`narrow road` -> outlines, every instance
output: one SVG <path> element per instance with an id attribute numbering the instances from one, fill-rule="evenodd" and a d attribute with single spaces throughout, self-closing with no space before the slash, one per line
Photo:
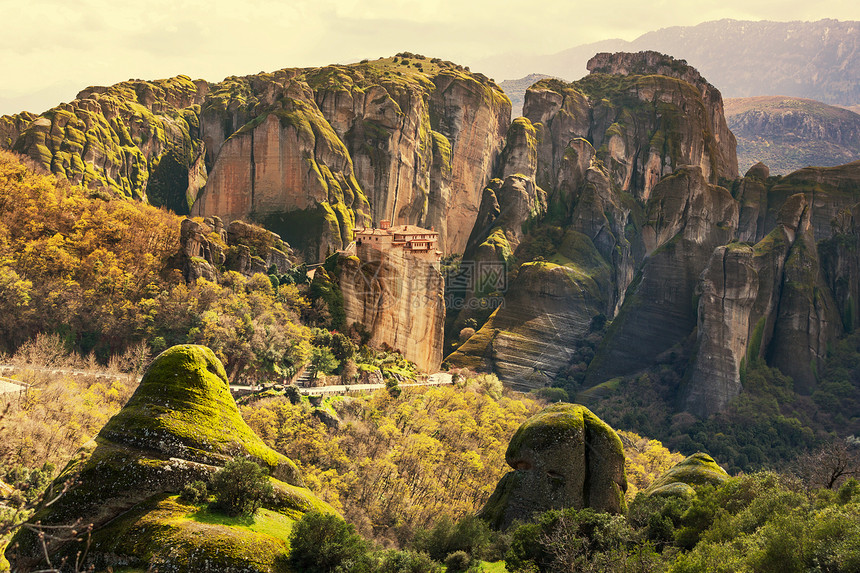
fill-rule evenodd
<path id="1" fill-rule="evenodd" d="M 35 367 L 31 365 L 21 366 L 6 364 L 0 364 L 0 373 L 11 372 L 18 370 L 32 370 L 57 375 L 86 376 L 110 379 L 114 379 L 133 376 L 127 373 L 115 373 L 95 372 L 71 369 Z M 319 387 L 299 387 L 300 392 L 305 395 L 319 395 L 342 394 L 351 392 L 372 391 L 385 388 L 385 384 L 356 384 Z M 405 383 L 399 385 L 402 387 L 452 385 L 452 375 L 444 372 L 439 372 L 428 376 L 425 382 Z M 28 386 L 24 383 L 0 376 L 0 394 L 19 392 Z M 254 391 L 261 388 L 261 386 L 252 387 L 247 385 L 230 385 L 231 391 L 235 393 L 245 393 Z M 133 377 L 136 382 L 140 381 L 141 377 Z"/>
<path id="2" fill-rule="evenodd" d="M 11 379 L 0 376 L 0 395 L 7 394 L 15 393 L 19 393 L 25 391 L 28 386 L 21 382 Z"/>

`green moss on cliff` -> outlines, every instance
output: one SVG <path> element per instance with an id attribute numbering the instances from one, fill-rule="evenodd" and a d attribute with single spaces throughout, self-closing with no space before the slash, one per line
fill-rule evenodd
<path id="1" fill-rule="evenodd" d="M 653 482 L 649 488 L 645 491 L 646 495 L 664 495 L 671 492 L 666 488 L 672 488 L 683 495 L 687 495 L 687 490 L 676 485 L 680 483 L 692 487 L 707 485 L 719 485 L 730 477 L 709 455 L 699 452 L 688 457 L 671 468 Z"/>
<path id="2" fill-rule="evenodd" d="M 584 406 L 566 403 L 557 403 L 548 407 L 522 424 L 512 438 L 506 452 L 506 459 L 510 461 L 519 457 L 521 449 L 526 448 L 537 450 L 545 449 L 558 442 L 573 439 L 583 436 L 587 425 L 590 431 L 603 436 L 607 438 L 615 453 L 623 456 L 623 444 L 613 429 Z"/>
<path id="3" fill-rule="evenodd" d="M 285 562 L 289 548 L 288 537 L 294 520 L 273 512 L 261 510 L 252 518 L 227 518 L 181 502 L 175 497 L 162 495 L 138 506 L 105 528 L 92 534 L 95 561 L 104 566 L 114 556 L 122 556 L 141 566 L 156 567 L 181 573 L 203 570 L 221 570 L 232 568 L 255 572 L 259 571 L 288 572 Z"/>
<path id="4" fill-rule="evenodd" d="M 194 345 L 180 345 L 166 350 L 155 360 L 145 374 L 136 392 L 122 410 L 107 423 L 99 436 L 117 443 L 149 449 L 175 448 L 177 456 L 204 461 L 241 455 L 249 455 L 271 470 L 273 474 L 297 485 L 302 485 L 298 469 L 289 459 L 266 446 L 241 418 L 230 391 L 226 374 L 220 362 L 208 348 Z"/>

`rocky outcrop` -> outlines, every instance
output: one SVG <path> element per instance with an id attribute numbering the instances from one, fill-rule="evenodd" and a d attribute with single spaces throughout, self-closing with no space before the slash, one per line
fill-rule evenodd
<path id="1" fill-rule="evenodd" d="M 369 205 L 354 176 L 352 162 L 347 150 L 315 105 L 312 93 L 306 85 L 292 81 L 285 89 L 286 93 L 280 101 L 280 108 L 261 116 L 235 133 L 221 146 L 208 182 L 194 204 L 193 214 L 200 216 L 216 216 L 234 219 L 252 218 L 274 228 L 290 223 L 299 228 L 291 230 L 294 237 L 298 232 L 306 256 L 313 261 L 323 260 L 333 248 L 342 248 L 352 240 L 352 228 L 370 224 Z"/>
<path id="2" fill-rule="evenodd" d="M 697 351 L 686 400 L 687 409 L 703 417 L 724 410 L 732 398 L 736 397 L 741 391 L 740 375 L 749 342 L 749 324 L 752 308 L 759 293 L 758 263 L 754 249 L 747 245 L 733 243 L 726 246 L 720 246 L 714 252 L 699 284 Z M 768 262 L 779 262 L 771 260 L 768 256 Z M 762 285 L 766 289 L 771 285 Z"/>
<path id="3" fill-rule="evenodd" d="M 687 240 L 695 244 L 700 259 L 696 263 L 658 257 L 679 286 L 677 302 L 690 294 L 714 247 L 730 239 L 738 218 L 724 211 L 735 204 L 725 190 L 714 205 L 709 193 L 694 194 L 684 184 L 663 199 L 675 203 L 657 209 L 661 236 L 657 237 L 654 224 L 643 229 L 643 204 L 648 202 L 662 177 L 694 170 L 699 174 L 693 187 L 703 188 L 723 177 L 737 177 L 733 139 L 725 124 L 720 93 L 688 65 L 658 54 L 604 54 L 595 58 L 591 76 L 570 84 L 549 78 L 538 82 L 527 91 L 523 117 L 512 123 L 497 175 L 503 177 L 522 172 L 522 191 L 505 201 L 498 191 L 511 186 L 508 180 L 488 188 L 463 260 L 477 265 L 486 261 L 523 262 L 539 256 L 572 269 L 578 281 L 599 268 L 600 278 L 586 286 L 578 283 L 577 293 L 567 300 L 543 306 L 540 295 L 513 279 L 502 308 L 466 343 L 450 356 L 452 364 L 492 366 L 506 383 L 534 386 L 552 381 L 573 355 L 573 343 L 589 332 L 591 320 L 601 314 L 612 319 L 621 308 L 642 258 L 678 234 L 690 215 Z M 516 362 L 538 364 L 532 374 L 506 368 L 513 350 L 504 351 L 504 331 L 521 332 L 516 344 L 530 351 Z M 686 301 L 674 313 L 682 315 L 667 347 L 678 342 L 695 325 L 695 312 Z M 547 189 L 546 218 L 536 217 L 525 208 L 531 189 Z M 461 311 L 448 327 L 449 338 L 454 338 L 470 318 L 481 319 L 480 312 Z M 692 259 L 685 246 L 678 246 L 677 259 Z M 540 359 L 548 350 L 556 354 L 555 360 Z M 571 249 L 562 240 L 589 247 Z M 568 317 L 576 326 L 554 319 L 558 316 Z M 525 228 L 533 228 L 531 240 L 526 240 Z M 556 237 L 548 245 L 541 233 Z M 558 349 L 557 340 L 568 346 L 568 351 Z M 651 346 L 641 352 L 654 357 Z M 548 344 L 530 339 L 534 336 L 547 340 Z M 524 304 L 526 308 L 512 308 L 511 304 Z M 673 220 L 661 220 L 670 212 Z M 660 291 L 666 284 L 654 285 Z"/>
<path id="4" fill-rule="evenodd" d="M 860 203 L 840 212 L 833 222 L 834 237 L 821 242 L 818 246 L 824 278 L 834 298 L 846 332 L 852 332 L 860 323 L 860 272 L 860 260 L 857 256 L 857 252 L 860 247 Z"/>
<path id="5" fill-rule="evenodd" d="M 821 270 L 811 222 L 812 209 L 804 194 L 796 194 L 785 203 L 779 214 L 779 226 L 755 246 L 735 243 L 716 249 L 701 280 L 698 310 L 697 353 L 693 361 L 683 403 L 686 410 L 703 417 L 723 410 L 741 390 L 741 375 L 746 364 L 762 359 L 793 378 L 797 392 L 810 393 L 815 385 L 818 366 L 825 357 L 828 346 L 842 331 L 836 306 Z"/>
<path id="6" fill-rule="evenodd" d="M 343 248 L 350 242 L 352 227 L 386 219 L 396 224 L 414 224 L 440 231 L 440 247 L 447 252 L 462 252 L 479 207 L 481 189 L 488 183 L 509 123 L 510 103 L 497 86 L 479 74 L 470 74 L 455 64 L 404 53 L 396 57 L 351 65 L 299 70 L 283 70 L 264 76 L 233 78 L 229 90 L 219 91 L 219 105 L 204 107 L 203 138 L 220 149 L 213 153 L 213 176 L 194 213 L 252 217 L 278 232 L 317 261 L 330 250 Z M 230 134 L 217 119 L 220 113 L 237 132 Z M 280 113 L 280 130 L 269 116 Z M 284 118 L 281 110 L 298 117 Z M 310 165 L 304 159 L 314 157 Z"/>
<path id="7" fill-rule="evenodd" d="M 297 466 L 290 460 L 266 446 L 243 421 L 228 388 L 226 372 L 211 350 L 201 346 L 187 345 L 170 348 L 153 361 L 131 399 L 75 457 L 55 480 L 46 499 L 51 499 L 65 487 L 69 488 L 56 502 L 39 510 L 31 519 L 47 526 L 81 523 L 93 525 L 87 561 L 98 568 L 156 562 L 173 571 L 190 571 L 204 569 L 229 570 L 245 559 L 252 571 L 268 571 L 279 552 L 268 555 L 269 563 L 257 564 L 262 555 L 255 554 L 260 537 L 248 534 L 224 535 L 224 529 L 208 526 L 223 543 L 216 552 L 206 545 L 207 526 L 193 522 L 182 526 L 182 518 L 196 508 L 181 506 L 174 508 L 164 494 L 179 491 L 185 483 L 206 478 L 236 456 L 250 458 L 268 469 L 277 495 L 265 506 L 292 516 L 311 510 L 333 511 L 305 488 Z M 44 559 L 35 533 L 22 527 L 12 541 L 6 554 L 15 569 L 30 570 Z M 53 550 L 60 555 L 73 555 L 78 548 L 73 541 Z M 281 559 L 288 548 L 284 541 L 277 542 Z M 178 560 L 196 552 L 196 562 Z M 146 533 L 154 528 L 166 534 L 162 537 Z"/>
<path id="8" fill-rule="evenodd" d="M 841 326 L 832 297 L 824 282 L 820 268 L 812 221 L 813 210 L 804 195 L 794 195 L 786 202 L 780 212 L 780 223 L 791 245 L 788 251 L 779 292 L 779 304 L 774 326 L 773 338 L 767 348 L 766 358 L 768 363 L 794 379 L 795 391 L 809 395 L 815 387 L 818 366 L 826 356 L 828 346 L 841 332 Z"/>
<path id="9" fill-rule="evenodd" d="M 452 365 L 496 372 L 506 386 L 522 391 L 549 386 L 558 372 L 568 364 L 575 351 L 575 342 L 590 332 L 593 319 L 604 310 L 605 302 L 602 293 L 609 288 L 611 271 L 588 238 L 571 230 L 565 239 L 561 251 L 579 260 L 578 264 L 559 264 L 537 261 L 520 265 L 517 277 L 505 295 L 504 306 L 495 311 L 480 329 L 446 359 Z"/>
<path id="10" fill-rule="evenodd" d="M 712 457 L 704 453 L 698 452 L 686 458 L 668 470 L 659 477 L 645 490 L 645 494 L 651 496 L 669 496 L 692 497 L 695 493 L 695 488 L 700 486 L 707 485 L 719 486 L 730 477 L 726 471 L 716 463 Z"/>
<path id="11" fill-rule="evenodd" d="M 763 164 L 753 165 L 739 184 L 736 196 L 740 203 L 741 212 L 739 228 L 739 239 L 750 242 L 758 242 L 777 226 L 780 209 L 789 198 L 798 193 L 804 193 L 811 209 L 810 216 L 816 242 L 828 239 L 833 235 L 832 221 L 842 212 L 860 201 L 860 160 L 835 167 L 810 167 L 801 169 L 782 177 L 769 177 L 769 169 Z"/>
<path id="12" fill-rule="evenodd" d="M 284 274 L 292 267 L 293 255 L 291 247 L 282 241 L 279 236 L 258 226 L 239 221 L 233 221 L 226 229 L 219 217 L 210 217 L 203 221 L 187 218 L 182 221 L 180 233 L 180 251 L 174 265 L 181 270 L 186 281 L 191 283 L 200 278 L 216 281 L 221 271 L 234 271 L 248 276 L 258 273 L 270 274 L 269 270 L 274 266 L 274 274 Z"/>
<path id="13" fill-rule="evenodd" d="M 15 115 L 6 115 L 0 116 L 0 149 L 4 149 L 11 150 L 20 135 L 32 121 L 36 119 L 35 115 L 29 112 L 23 112 Z"/>
<path id="14" fill-rule="evenodd" d="M 558 174 L 569 142 L 578 137 L 589 140 L 621 189 L 645 201 L 658 180 L 682 165 L 699 165 L 709 181 L 737 177 L 734 138 L 726 126 L 720 93 L 684 63 L 655 53 L 633 54 L 598 54 L 590 65 L 591 74 L 569 85 L 553 79 L 539 81 L 527 91 L 524 115 L 544 131 L 539 149 L 538 183 L 546 189 L 559 188 Z"/>
<path id="15" fill-rule="evenodd" d="M 484 190 L 479 209 L 464 254 L 464 260 L 477 261 L 489 260 L 508 261 L 523 238 L 525 225 L 530 221 L 537 219 L 545 213 L 547 208 L 547 196 L 545 191 L 536 185 L 535 178 L 537 167 L 537 148 L 536 131 L 530 121 L 524 118 L 518 118 L 511 125 L 501 157 L 501 162 L 497 173 L 499 177 L 492 180 Z"/>
<path id="16" fill-rule="evenodd" d="M 504 476 L 479 515 L 495 529 L 506 529 L 517 519 L 525 521 L 544 511 L 572 507 L 578 509 L 589 507 L 599 512 L 622 513 L 626 511 L 624 493 L 627 489 L 622 442 L 615 431 L 582 405 L 558 403 L 548 407 L 522 424 L 509 443 L 505 459 L 513 470 Z"/>
<path id="17" fill-rule="evenodd" d="M 669 362 L 687 370 L 673 406 L 705 417 L 724 410 L 741 389 L 744 368 L 761 360 L 793 377 L 798 392 L 811 393 L 827 344 L 856 323 L 857 272 L 850 254 L 854 238 L 851 208 L 860 201 L 860 162 L 832 168 L 806 168 L 784 177 L 773 177 L 762 162 L 752 166 L 742 179 L 726 183 L 737 176 L 733 138 L 727 130 L 720 93 L 685 63 L 653 52 L 634 54 L 600 54 L 590 62 L 591 75 L 571 84 L 544 78 L 528 89 L 523 117 L 512 124 L 497 176 L 523 171 L 518 197 L 527 198 L 532 188 L 547 190 L 546 214 L 523 223 L 526 200 L 503 199 L 500 190 L 511 183 L 500 179 L 488 188 L 463 262 L 502 261 L 521 273 L 511 272 L 508 288 L 495 310 L 461 311 L 448 324 L 448 336 L 456 350 L 448 358 L 453 365 L 494 370 L 506 384 L 525 390 L 557 381 L 559 374 L 571 376 L 585 368 L 577 348 L 601 335 L 588 325 L 612 321 L 584 377 L 586 389 Z M 546 260 L 571 270 L 576 279 L 576 294 L 554 287 L 546 299 L 534 276 L 546 272 Z M 548 276 L 538 279 L 549 285 L 561 284 Z M 475 289 L 474 300 L 489 302 Z M 569 241 L 589 247 L 571 249 Z"/>
<path id="18" fill-rule="evenodd" d="M 185 75 L 169 79 L 149 82 L 133 80 L 106 88 L 92 87 L 80 92 L 73 102 L 60 105 L 32 119 L 15 139 L 11 149 L 27 155 L 44 168 L 74 183 L 167 207 L 180 214 L 187 214 L 199 190 L 206 183 L 206 169 L 203 163 L 203 147 L 199 139 L 199 106 L 209 89 L 207 82 L 193 81 Z"/>
<path id="19" fill-rule="evenodd" d="M 432 254 L 414 254 L 401 247 L 381 250 L 364 246 L 358 250 L 360 256 L 344 255 L 338 259 L 337 280 L 342 296 L 347 327 L 359 322 L 371 335 L 369 343 L 374 347 L 389 347 L 399 351 L 423 372 L 436 372 L 441 364 L 445 313 L 443 277 Z"/>
<path id="20" fill-rule="evenodd" d="M 440 245 L 445 252 L 463 252 L 485 187 L 489 182 L 510 122 L 510 101 L 492 80 L 449 62 L 406 53 L 394 57 L 345 66 L 283 70 L 242 77 L 232 76 L 215 85 L 183 76 L 151 82 L 135 80 L 108 87 L 87 88 L 74 101 L 37 116 L 21 114 L 0 119 L 0 144 L 31 156 L 38 164 L 77 183 L 166 206 L 185 215 L 201 194 L 194 211 L 195 215 L 252 220 L 276 231 L 314 262 L 349 243 L 354 226 L 387 219 L 396 224 L 415 224 L 440 231 Z"/>
<path id="21" fill-rule="evenodd" d="M 738 219 L 738 206 L 726 189 L 707 183 L 699 167 L 684 167 L 659 182 L 648 203 L 646 223 L 641 234 L 649 255 L 630 287 L 623 308 L 613 322 L 601 347 L 590 366 L 586 382 L 589 387 L 614 377 L 638 371 L 654 363 L 660 356 L 685 340 L 697 325 L 697 310 L 692 304 L 697 283 L 715 248 L 728 242 L 733 238 Z"/>
<path id="22" fill-rule="evenodd" d="M 769 230 L 766 219 L 768 204 L 768 189 L 769 167 L 759 162 L 748 170 L 740 183 L 736 197 L 740 204 L 740 212 L 738 230 L 738 237 L 740 241 L 754 243 L 762 240 Z"/>
<path id="23" fill-rule="evenodd" d="M 703 78 L 699 72 L 685 61 L 653 51 L 643 51 L 636 53 L 623 52 L 619 53 L 601 53 L 596 55 L 588 62 L 586 67 L 590 72 L 617 75 L 650 75 L 654 74 L 679 79 L 695 87 L 699 92 L 704 103 L 708 118 L 710 131 L 717 148 L 709 150 L 714 170 L 719 176 L 729 178 L 737 177 L 738 173 L 735 136 L 729 129 L 726 119 L 723 100 L 720 91 Z"/>

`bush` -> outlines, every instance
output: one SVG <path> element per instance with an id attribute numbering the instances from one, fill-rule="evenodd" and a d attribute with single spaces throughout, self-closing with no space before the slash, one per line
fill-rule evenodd
<path id="1" fill-rule="evenodd" d="M 396 399 L 401 395 L 402 391 L 396 378 L 392 378 L 386 381 L 386 388 L 388 392 L 391 397 Z"/>
<path id="2" fill-rule="evenodd" d="M 437 561 L 442 561 L 452 554 L 459 552 L 465 553 L 476 559 L 494 561 L 502 559 L 507 549 L 507 538 L 501 533 L 492 531 L 486 522 L 474 516 L 466 516 L 455 523 L 446 517 L 441 519 L 430 529 L 423 529 L 416 532 L 412 545 L 416 550 L 427 553 L 430 557 Z"/>
<path id="3" fill-rule="evenodd" d="M 376 572 L 379 573 L 437 573 L 441 572 L 441 566 L 430 558 L 427 554 L 418 552 L 389 550 L 382 553 L 380 562 Z"/>
<path id="4" fill-rule="evenodd" d="M 206 483 L 202 481 L 198 480 L 191 483 L 186 483 L 180 494 L 180 500 L 195 504 L 205 502 L 208 500 L 208 492 Z"/>
<path id="5" fill-rule="evenodd" d="M 346 522 L 336 515 L 308 512 L 294 526 L 290 536 L 290 545 L 291 549 L 288 560 L 288 564 L 292 570 L 308 573 L 329 573 L 335 571 L 345 571 L 356 572 L 373 570 L 372 561 L 368 553 L 368 543 L 356 533 L 353 525 Z"/>
<path id="6" fill-rule="evenodd" d="M 511 545 L 505 559 L 507 570 L 512 571 L 534 567 L 542 571 L 612 570 L 606 563 L 624 555 L 627 546 L 632 540 L 634 534 L 626 520 L 621 516 L 599 513 L 589 508 L 579 510 L 569 508 L 562 510 L 550 510 L 540 515 L 537 522 L 529 523 L 516 527 L 511 534 Z"/>
<path id="7" fill-rule="evenodd" d="M 546 387 L 533 390 L 531 392 L 534 396 L 547 402 L 571 402 L 568 392 L 565 389 L 556 387 Z"/>
<path id="8" fill-rule="evenodd" d="M 258 508 L 262 505 L 263 501 L 274 493 L 274 489 L 268 478 L 267 471 L 251 460 L 238 458 L 229 462 L 213 476 L 211 483 L 217 506 L 230 515 L 253 515 Z"/>
<path id="9" fill-rule="evenodd" d="M 472 563 L 472 557 L 467 553 L 465 551 L 459 550 L 448 555 L 445 559 L 444 563 L 447 568 L 447 571 L 451 573 L 462 573 L 469 569 Z"/>

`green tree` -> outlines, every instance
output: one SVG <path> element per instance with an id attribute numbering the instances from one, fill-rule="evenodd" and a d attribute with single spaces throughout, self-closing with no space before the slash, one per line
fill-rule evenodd
<path id="1" fill-rule="evenodd" d="M 362 572 L 373 570 L 368 543 L 355 532 L 354 526 L 335 515 L 309 511 L 294 526 L 290 536 L 290 551 L 288 563 L 292 570 L 308 573 L 330 573 L 336 571 Z"/>
<path id="2" fill-rule="evenodd" d="M 313 347 L 310 361 L 313 369 L 316 374 L 328 374 L 334 371 L 339 365 L 339 363 L 332 353 L 330 349 L 326 347 L 317 347 Z"/>
<path id="3" fill-rule="evenodd" d="M 212 477 L 212 487 L 216 500 L 216 504 L 224 511 L 230 515 L 253 515 L 262 504 L 265 499 L 273 494 L 274 490 L 266 471 L 256 463 L 244 458 L 238 458 L 229 462 Z"/>

